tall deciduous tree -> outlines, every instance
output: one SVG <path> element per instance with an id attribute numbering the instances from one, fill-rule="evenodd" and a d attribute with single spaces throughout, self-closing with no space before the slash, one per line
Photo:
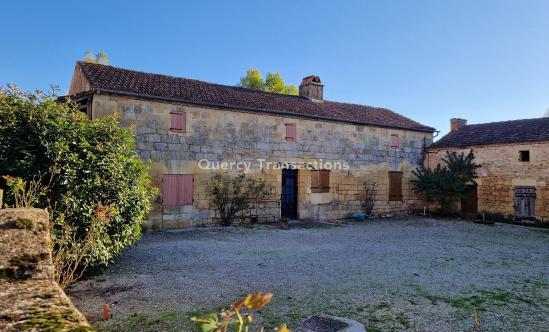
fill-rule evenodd
<path id="1" fill-rule="evenodd" d="M 103 51 L 101 51 L 98 53 L 94 55 L 93 52 L 89 51 L 85 53 L 84 57 L 84 61 L 90 63 L 94 63 L 106 65 L 109 65 L 109 57 L 107 53 Z"/>
<path id="2" fill-rule="evenodd" d="M 298 90 L 296 86 L 292 84 L 287 85 L 281 75 L 277 72 L 268 72 L 264 80 L 258 69 L 251 68 L 247 71 L 245 76 L 240 78 L 240 86 L 248 88 L 260 90 L 268 92 L 283 94 L 294 95 L 298 95 Z"/>

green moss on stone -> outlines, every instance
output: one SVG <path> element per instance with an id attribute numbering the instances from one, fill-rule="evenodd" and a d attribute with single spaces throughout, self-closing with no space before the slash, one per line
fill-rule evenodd
<path id="1" fill-rule="evenodd" d="M 32 229 L 34 225 L 32 220 L 27 218 L 19 218 L 15 220 L 14 224 L 15 228 L 20 229 L 24 229 L 28 230 Z"/>

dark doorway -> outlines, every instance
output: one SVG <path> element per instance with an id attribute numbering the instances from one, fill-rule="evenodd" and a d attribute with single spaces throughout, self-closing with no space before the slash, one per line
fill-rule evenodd
<path id="1" fill-rule="evenodd" d="M 472 186 L 468 186 L 461 200 L 461 204 L 462 216 L 465 218 L 476 218 L 478 214 L 478 203 L 477 190 L 477 186 L 470 185 Z"/>
<path id="2" fill-rule="evenodd" d="M 297 218 L 297 170 L 287 169 L 282 169 L 282 183 L 281 206 L 281 216 L 284 218 Z"/>

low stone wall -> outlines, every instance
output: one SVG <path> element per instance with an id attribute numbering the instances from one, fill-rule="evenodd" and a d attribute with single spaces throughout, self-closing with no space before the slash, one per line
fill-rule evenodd
<path id="1" fill-rule="evenodd" d="M 38 209 L 0 209 L 0 331 L 92 331 L 84 316 L 79 312 L 54 280 L 54 271 L 51 253 L 51 239 L 47 211 Z"/>

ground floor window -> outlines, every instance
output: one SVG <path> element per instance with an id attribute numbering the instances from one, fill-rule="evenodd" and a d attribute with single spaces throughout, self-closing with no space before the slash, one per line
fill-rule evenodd
<path id="1" fill-rule="evenodd" d="M 536 191 L 535 187 L 515 187 L 515 212 L 517 217 L 528 218 L 535 217 L 535 207 Z"/>
<path id="2" fill-rule="evenodd" d="M 402 201 L 403 197 L 402 192 L 402 172 L 392 171 L 390 172 L 389 173 L 389 201 Z"/>
<path id="3" fill-rule="evenodd" d="M 330 171 L 328 170 L 312 170 L 311 173 L 311 192 L 314 193 L 326 193 L 330 192 Z"/>
<path id="4" fill-rule="evenodd" d="M 162 201 L 164 206 L 173 206 L 192 205 L 193 201 L 193 175 L 172 174 L 168 174 L 163 176 L 162 183 Z"/>

